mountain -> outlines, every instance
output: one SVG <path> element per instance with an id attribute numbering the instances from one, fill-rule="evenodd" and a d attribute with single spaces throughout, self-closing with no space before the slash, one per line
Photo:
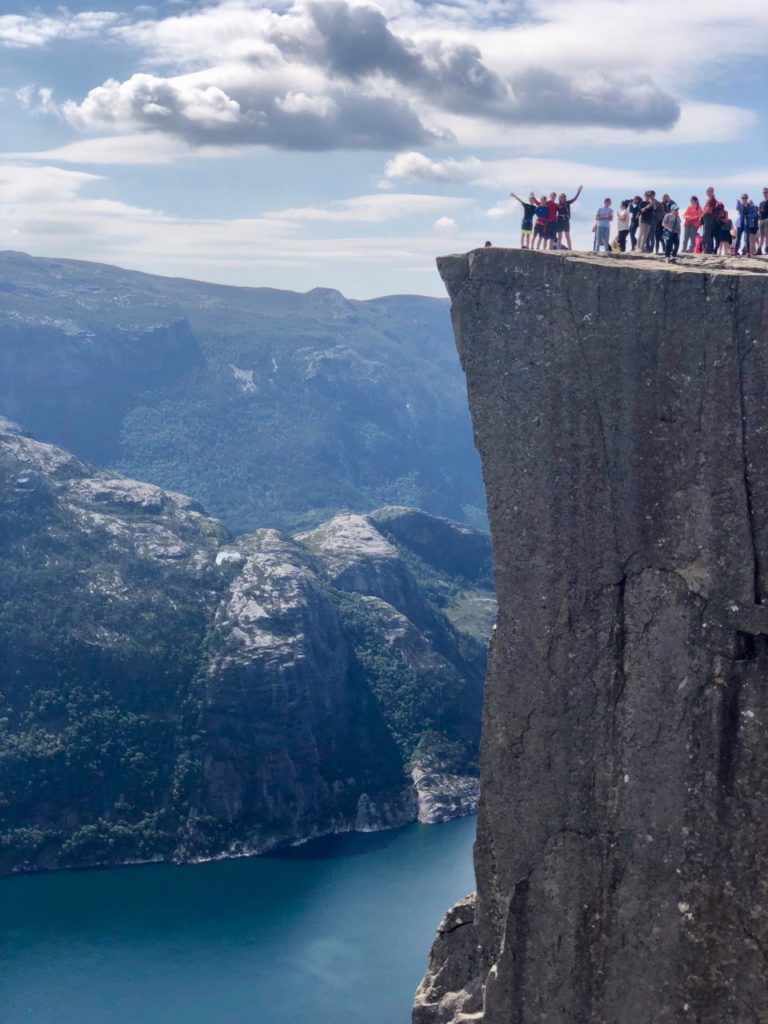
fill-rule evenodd
<path id="1" fill-rule="evenodd" d="M 186 860 L 261 851 L 331 831 L 380 828 L 413 820 L 433 821 L 473 810 L 476 797 L 477 748 L 487 639 L 494 613 L 488 538 L 476 530 L 408 508 L 386 507 L 365 516 L 348 512 L 294 536 L 263 528 L 235 538 L 196 502 L 182 494 L 96 468 L 57 446 L 38 441 L 6 419 L 0 424 L 0 871 L 167 859 Z"/>
<path id="2" fill-rule="evenodd" d="M 367 301 L 349 301 L 336 291 L 319 288 L 305 294 L 261 288 L 237 288 L 164 278 L 79 261 L 38 259 L 13 251 L 0 253 L 0 413 L 22 424 L 39 438 L 71 449 L 77 456 L 170 489 L 195 495 L 232 530 L 311 528 L 339 510 L 366 512 L 386 503 L 416 507 L 484 527 L 484 499 L 477 456 L 473 448 L 463 380 L 451 337 L 447 301 L 413 296 L 395 296 Z"/>

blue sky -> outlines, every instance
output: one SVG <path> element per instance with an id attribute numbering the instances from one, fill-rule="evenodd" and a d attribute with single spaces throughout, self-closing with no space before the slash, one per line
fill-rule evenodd
<path id="1" fill-rule="evenodd" d="M 605 194 L 616 200 L 651 186 L 682 202 L 712 183 L 729 207 L 744 188 L 755 197 L 768 182 L 766 129 L 768 10 L 765 0 L 743 0 L 736 12 L 720 0 L 673 4 L 666 0 L 378 0 L 275 0 L 270 5 L 243 0 L 182 0 L 143 4 L 74 0 L 66 5 L 6 0 L 0 20 L 0 203 L 0 248 L 110 262 L 136 269 L 230 283 L 294 288 L 335 287 L 354 298 L 398 292 L 442 294 L 433 256 L 483 243 L 516 244 L 520 213 L 508 192 L 586 189 L 574 212 L 576 244 L 589 245 L 593 212 Z"/>

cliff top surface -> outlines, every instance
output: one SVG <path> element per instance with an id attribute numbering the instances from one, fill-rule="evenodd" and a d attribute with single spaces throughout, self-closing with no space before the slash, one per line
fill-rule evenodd
<path id="1" fill-rule="evenodd" d="M 674 263 L 668 263 L 662 254 L 616 253 L 597 253 L 586 251 L 535 251 L 493 246 L 484 247 L 461 254 L 453 254 L 437 258 L 437 263 L 444 280 L 460 267 L 465 265 L 471 269 L 477 259 L 494 261 L 514 255 L 518 260 L 531 260 L 557 258 L 573 263 L 649 271 L 665 270 L 673 274 L 709 273 L 715 272 L 732 275 L 768 275 L 768 257 L 742 257 L 693 254 L 679 254 Z"/>

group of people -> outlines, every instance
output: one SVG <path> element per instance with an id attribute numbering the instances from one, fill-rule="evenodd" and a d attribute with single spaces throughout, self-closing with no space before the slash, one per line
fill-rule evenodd
<path id="1" fill-rule="evenodd" d="M 593 251 L 616 251 L 663 252 L 668 262 L 674 262 L 681 248 L 685 252 L 731 255 L 768 255 L 768 187 L 762 189 L 762 201 L 755 202 L 744 192 L 736 202 L 735 221 L 715 194 L 714 187 L 708 187 L 703 206 L 695 194 L 683 212 L 667 192 L 658 198 L 652 188 L 631 199 L 623 199 L 614 213 L 611 198 L 606 198 L 595 215 Z M 570 223 L 571 207 L 583 190 L 580 185 L 572 200 L 553 192 L 538 199 L 532 191 L 527 202 L 514 193 L 509 194 L 524 206 L 520 245 L 525 249 L 571 249 Z M 611 239 L 614 224 L 616 233 Z"/>
<path id="2" fill-rule="evenodd" d="M 532 191 L 527 202 L 514 193 L 509 194 L 523 205 L 523 220 L 521 228 L 521 248 L 552 249 L 565 247 L 572 249 L 570 229 L 571 205 L 576 202 L 584 186 L 580 186 L 571 200 L 563 193 L 550 192 L 549 197 L 543 194 L 539 200 Z"/>

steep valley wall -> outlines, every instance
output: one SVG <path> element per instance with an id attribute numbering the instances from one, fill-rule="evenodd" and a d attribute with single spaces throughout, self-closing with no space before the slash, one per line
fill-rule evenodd
<path id="1" fill-rule="evenodd" d="M 487 249 L 438 261 L 453 304 L 453 319 L 487 491 L 499 609 L 490 655 L 483 726 L 480 809 L 475 857 L 478 893 L 453 908 L 442 922 L 413 1011 L 416 1024 L 477 1021 L 486 1024 L 666 1024 L 670 1022 L 741 1024 L 768 1020 L 768 273 L 758 261 L 683 259 L 673 268 L 653 259 Z"/>

